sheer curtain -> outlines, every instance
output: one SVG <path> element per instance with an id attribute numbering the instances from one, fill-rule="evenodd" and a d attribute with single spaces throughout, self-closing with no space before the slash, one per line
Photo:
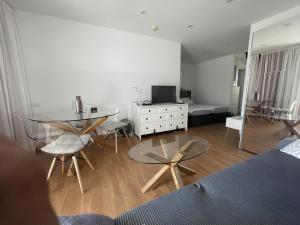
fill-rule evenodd
<path id="1" fill-rule="evenodd" d="M 285 108 L 289 108 L 295 100 L 300 101 L 300 46 L 294 46 L 296 47 L 292 47 L 285 50 L 284 53 L 281 72 L 280 74 L 278 86 L 276 100 L 277 100 L 276 107 Z"/>
<path id="2" fill-rule="evenodd" d="M 26 79 L 23 59 L 19 36 L 14 13 L 14 9 L 4 0 L 0 0 L 0 133 L 5 136 L 6 136 L 27 148 L 28 144 L 27 138 L 22 125 L 15 117 L 16 112 L 23 113 L 27 116 L 31 114 L 31 105 L 28 90 Z"/>
<path id="3" fill-rule="evenodd" d="M 259 54 L 253 54 L 251 62 L 251 76 L 248 89 L 248 99 L 252 101 L 256 92 L 259 100 L 262 101 L 274 101 L 273 106 L 280 108 L 289 108 L 295 100 L 300 100 L 300 47 L 299 45 L 287 48 Z"/>

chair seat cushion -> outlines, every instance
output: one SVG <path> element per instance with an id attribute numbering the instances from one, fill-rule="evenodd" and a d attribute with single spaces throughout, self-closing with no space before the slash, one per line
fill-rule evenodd
<path id="1" fill-rule="evenodd" d="M 58 137 L 58 138 L 47 145 L 41 148 L 41 150 L 47 153 L 54 154 L 72 154 L 77 152 L 84 148 L 88 143 L 92 137 L 88 134 L 82 135 L 79 136 L 74 134 L 68 133 L 67 133 Z"/>
<path id="2" fill-rule="evenodd" d="M 114 225 L 114 221 L 110 218 L 105 216 L 92 214 L 88 214 L 86 215 L 79 215 L 73 216 L 59 217 L 59 221 L 60 225 Z"/>
<path id="3" fill-rule="evenodd" d="M 113 130 L 122 128 L 128 125 L 127 124 L 127 123 L 120 121 L 108 121 L 106 122 L 102 125 L 100 127 L 106 130 L 112 131 Z"/>

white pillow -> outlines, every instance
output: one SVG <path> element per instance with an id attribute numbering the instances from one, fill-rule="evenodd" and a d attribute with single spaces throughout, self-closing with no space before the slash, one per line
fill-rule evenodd
<path id="1" fill-rule="evenodd" d="M 188 98 L 181 98 L 181 100 L 183 103 L 187 103 L 191 100 Z"/>
<path id="2" fill-rule="evenodd" d="M 300 159 L 300 140 L 297 140 L 292 143 L 288 145 L 282 149 L 279 151 L 281 151 L 288 154 L 293 156 L 299 159 Z"/>
<path id="3" fill-rule="evenodd" d="M 188 104 L 194 104 L 194 101 L 193 100 L 189 100 Z"/>
<path id="4" fill-rule="evenodd" d="M 181 98 L 181 100 L 183 103 L 190 104 L 194 104 L 194 101 L 189 99 L 190 98 Z"/>

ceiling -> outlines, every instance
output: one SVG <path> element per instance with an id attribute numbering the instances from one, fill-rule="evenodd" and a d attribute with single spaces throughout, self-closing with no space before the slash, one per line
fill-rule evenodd
<path id="1" fill-rule="evenodd" d="M 126 31 L 141 34 L 177 41 L 182 43 L 182 61 L 195 63 L 229 54 L 242 52 L 247 50 L 250 24 L 271 16 L 300 4 L 300 0 L 50 0 L 7 0 L 17 9 L 64 18 Z M 159 26 L 159 30 L 154 32 L 151 28 L 153 24 Z M 194 24 L 194 28 L 186 28 L 190 24 Z M 139 13 L 144 10 L 148 12 L 144 14 Z"/>
<path id="2" fill-rule="evenodd" d="M 277 49 L 298 44 L 300 44 L 300 16 L 280 23 L 268 28 L 262 30 L 255 33 L 253 39 L 253 51 L 254 53 L 259 52 Z"/>

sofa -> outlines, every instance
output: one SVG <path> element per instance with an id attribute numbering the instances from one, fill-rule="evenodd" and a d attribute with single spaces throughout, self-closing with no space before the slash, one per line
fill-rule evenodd
<path id="1" fill-rule="evenodd" d="M 269 151 L 269 152 L 256 156 L 246 161 L 213 175 L 207 177 L 194 184 L 185 187 L 177 191 L 147 203 L 139 207 L 126 212 L 114 219 L 97 215 L 85 215 L 74 217 L 61 217 L 59 222 L 63 225 L 125 225 L 190 225 L 215 224 L 300 224 L 300 160 L 290 155 L 280 151 Z M 278 145 L 281 149 L 286 145 L 291 143 L 295 140 L 285 140 Z M 77 222 L 81 219 L 80 223 Z"/>

